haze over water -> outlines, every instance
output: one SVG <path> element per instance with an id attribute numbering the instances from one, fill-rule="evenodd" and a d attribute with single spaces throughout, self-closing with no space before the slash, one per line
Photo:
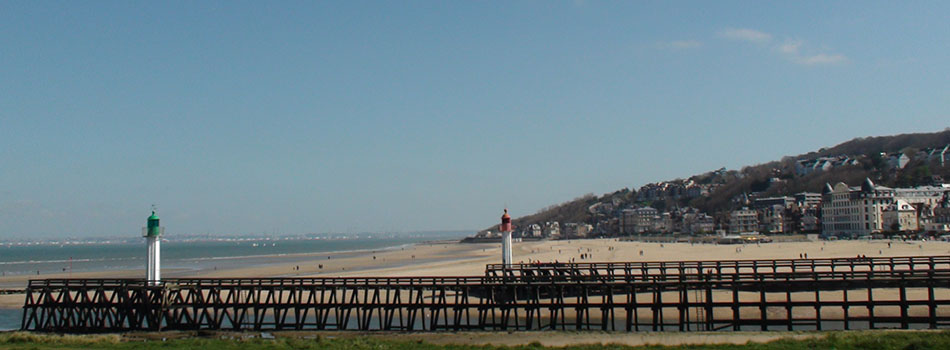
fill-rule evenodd
<path id="1" fill-rule="evenodd" d="M 182 269 L 194 270 L 254 265 L 265 265 L 289 259 L 288 255 L 346 251 L 386 249 L 430 240 L 445 239 L 457 239 L 462 234 L 442 233 L 433 233 L 422 236 L 358 238 L 350 239 L 284 239 L 233 241 L 162 242 L 162 268 L 168 270 Z M 0 246 L 0 271 L 6 276 L 42 273 L 57 273 L 72 272 L 136 269 L 145 269 L 145 243 L 115 243 L 109 244 L 56 245 L 49 244 L 21 246 Z"/>

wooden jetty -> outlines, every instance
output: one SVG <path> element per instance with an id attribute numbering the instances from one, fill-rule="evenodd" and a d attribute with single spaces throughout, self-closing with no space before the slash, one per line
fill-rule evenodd
<path id="1" fill-rule="evenodd" d="M 760 260 L 750 259 L 741 260 L 685 261 L 606 262 L 576 263 L 526 263 L 512 264 L 507 267 L 501 264 L 486 264 L 486 276 L 579 276 L 583 275 L 600 276 L 651 274 L 669 275 L 674 274 L 704 273 L 775 272 L 824 272 L 847 271 L 878 271 L 950 269 L 950 256 L 909 256 L 905 257 L 874 257 Z"/>
<path id="2" fill-rule="evenodd" d="M 815 259 L 542 264 L 487 265 L 485 276 L 431 277 L 261 278 L 167 279 L 153 285 L 142 279 L 58 279 L 32 280 L 27 287 L 21 329 L 54 332 L 105 332 L 147 330 L 348 330 L 447 331 L 470 330 L 580 330 L 665 331 L 871 329 L 878 328 L 948 328 L 950 324 L 950 256 L 849 259 Z"/>

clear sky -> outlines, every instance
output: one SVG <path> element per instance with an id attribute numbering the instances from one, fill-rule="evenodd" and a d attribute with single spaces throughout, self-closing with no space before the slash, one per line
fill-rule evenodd
<path id="1" fill-rule="evenodd" d="M 506 204 L 515 217 L 591 192 L 598 194 L 725 167 L 736 168 L 815 150 L 861 136 L 940 131 L 950 124 L 950 1 L 692 1 L 325 1 L 321 2 L 157 1 L 6 1 L 0 1 L 0 238 L 139 234 L 152 203 L 157 205 L 169 233 L 285 233 L 481 229 L 496 222 Z"/>

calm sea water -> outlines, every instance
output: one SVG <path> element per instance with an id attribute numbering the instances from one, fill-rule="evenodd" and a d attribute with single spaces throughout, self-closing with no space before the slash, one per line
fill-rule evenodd
<path id="1" fill-rule="evenodd" d="M 457 235 L 446 234 L 409 237 L 344 239 L 223 241 L 189 242 L 162 242 L 162 268 L 167 269 L 184 269 L 227 268 L 239 264 L 243 266 L 285 262 L 295 254 L 387 249 L 434 239 L 454 239 Z M 56 245 L 0 246 L 0 273 L 7 276 L 28 274 L 74 272 L 132 269 L 144 269 L 146 248 L 144 242 L 135 244 L 127 243 L 92 245 Z"/>
<path id="2" fill-rule="evenodd" d="M 0 331 L 8 330 L 12 330 L 19 329 L 21 321 L 22 315 L 22 309 L 0 309 Z"/>

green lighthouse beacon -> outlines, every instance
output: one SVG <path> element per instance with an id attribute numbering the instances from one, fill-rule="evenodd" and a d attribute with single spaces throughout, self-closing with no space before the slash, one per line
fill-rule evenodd
<path id="1" fill-rule="evenodd" d="M 157 237 L 161 235 L 161 229 L 159 225 L 160 219 L 153 209 L 151 216 L 147 218 L 147 228 L 146 237 Z"/>
<path id="2" fill-rule="evenodd" d="M 149 285 L 158 285 L 161 279 L 160 268 L 160 246 L 161 236 L 164 232 L 164 228 L 160 226 L 160 220 L 153 207 L 152 214 L 147 219 L 147 226 L 143 228 L 143 235 L 146 239 L 148 252 L 147 263 L 147 273 L 146 280 Z"/>

